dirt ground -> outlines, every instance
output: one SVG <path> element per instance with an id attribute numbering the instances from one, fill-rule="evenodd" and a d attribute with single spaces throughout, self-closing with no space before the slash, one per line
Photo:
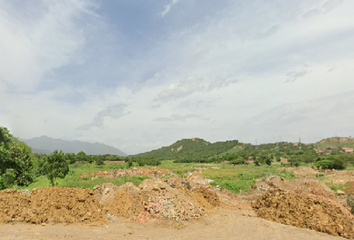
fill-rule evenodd
<path id="1" fill-rule="evenodd" d="M 298 240 L 302 239 L 325 240 L 346 239 L 332 236 L 312 230 L 298 228 L 269 221 L 256 217 L 252 209 L 247 207 L 243 209 L 231 210 L 220 209 L 213 213 L 207 215 L 196 221 L 177 222 L 170 220 L 161 220 L 151 221 L 145 224 L 139 224 L 126 218 L 118 218 L 118 222 L 101 225 L 92 224 L 88 225 L 65 224 L 45 225 L 13 224 L 0 224 L 0 239 L 15 239 L 19 240 L 32 239 L 123 239 L 131 240 L 148 239 L 204 239 L 232 239 L 236 240 L 241 239 L 263 239 L 268 240 L 275 239 L 289 239 Z"/>

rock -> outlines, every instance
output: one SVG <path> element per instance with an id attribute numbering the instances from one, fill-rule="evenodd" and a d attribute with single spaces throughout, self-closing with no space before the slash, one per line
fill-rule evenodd
<path id="1" fill-rule="evenodd" d="M 336 193 L 339 195 L 345 195 L 345 192 L 341 190 L 337 190 Z"/>

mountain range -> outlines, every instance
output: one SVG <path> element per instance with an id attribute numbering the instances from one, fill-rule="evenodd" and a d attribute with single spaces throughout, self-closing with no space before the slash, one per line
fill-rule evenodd
<path id="1" fill-rule="evenodd" d="M 122 156 L 126 156 L 126 154 L 117 148 L 100 143 L 92 143 L 75 140 L 76 141 L 71 141 L 56 139 L 46 136 L 42 136 L 26 140 L 21 140 L 24 142 L 31 148 L 33 153 L 37 153 L 39 154 L 43 153 L 45 154 L 49 154 L 56 150 L 61 150 L 65 153 L 73 153 L 77 154 L 78 152 L 83 151 L 89 155 L 101 155 L 108 154 Z"/>

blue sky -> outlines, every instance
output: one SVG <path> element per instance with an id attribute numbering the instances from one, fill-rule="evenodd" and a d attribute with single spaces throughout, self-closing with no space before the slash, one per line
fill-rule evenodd
<path id="1" fill-rule="evenodd" d="M 45 135 L 55 138 L 103 143 L 116 147 L 129 154 L 147 151 L 168 145 L 182 138 L 200 137 L 212 142 L 236 139 L 244 142 L 259 143 L 273 142 L 277 140 L 311 142 L 333 136 L 354 136 L 353 118 L 354 90 L 354 2 L 349 0 L 285 0 L 259 1 L 223 0 L 219 1 L 199 0 L 166 0 L 154 1 L 144 0 L 120 1 L 70 0 L 65 1 L 31 0 L 0 1 L 0 124 L 9 128 L 14 135 L 24 139 Z"/>

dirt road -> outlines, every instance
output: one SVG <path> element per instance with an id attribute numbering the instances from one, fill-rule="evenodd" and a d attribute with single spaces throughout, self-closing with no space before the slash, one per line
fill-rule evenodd
<path id="1" fill-rule="evenodd" d="M 142 225 L 124 218 L 119 218 L 117 222 L 104 225 L 97 225 L 93 224 L 89 225 L 65 225 L 61 224 L 40 226 L 42 225 L 18 224 L 4 224 L 0 225 L 0 239 L 16 239 L 20 240 L 35 239 L 130 239 L 134 240 L 145 239 L 232 239 L 291 239 L 295 240 L 306 239 L 319 239 L 324 240 L 345 239 L 306 229 L 302 229 L 269 221 L 256 217 L 254 212 L 250 209 L 232 210 L 219 209 L 214 213 L 208 214 L 199 220 L 190 222 L 179 222 L 163 220 L 155 220 Z"/>

